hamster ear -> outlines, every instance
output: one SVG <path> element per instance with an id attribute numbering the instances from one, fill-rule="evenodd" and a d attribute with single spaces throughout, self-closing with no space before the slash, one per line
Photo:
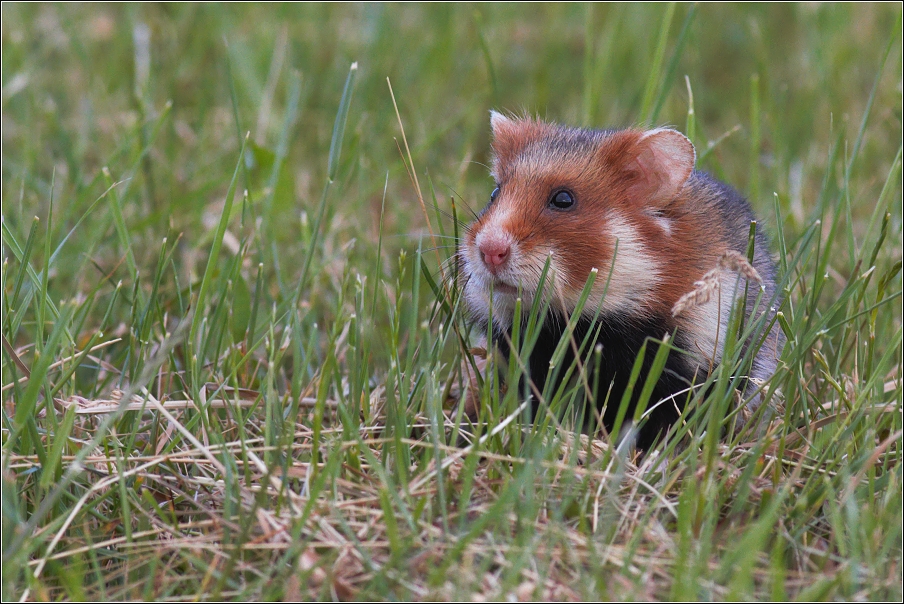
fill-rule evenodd
<path id="1" fill-rule="evenodd" d="M 493 135 L 492 148 L 494 155 L 494 171 L 496 171 L 501 163 L 509 162 L 532 140 L 542 135 L 549 126 L 545 123 L 527 118 L 512 118 L 496 111 L 490 111 L 490 121 Z"/>
<path id="2" fill-rule="evenodd" d="M 523 144 L 520 141 L 519 129 L 517 120 L 510 118 L 499 112 L 492 110 L 490 112 L 490 121 L 492 133 L 492 142 L 491 144 L 494 156 L 494 172 L 496 172 L 500 162 L 505 162 L 510 160 Z"/>
<path id="3" fill-rule="evenodd" d="M 490 110 L 490 122 L 494 138 L 499 136 L 502 131 L 511 127 L 514 121 L 503 114 L 494 110 Z"/>
<path id="4" fill-rule="evenodd" d="M 674 129 L 660 128 L 642 133 L 634 146 L 632 154 L 633 158 L 625 168 L 632 174 L 628 188 L 629 195 L 654 206 L 664 206 L 673 200 L 679 193 L 693 172 L 696 157 L 694 146 L 687 137 Z"/>

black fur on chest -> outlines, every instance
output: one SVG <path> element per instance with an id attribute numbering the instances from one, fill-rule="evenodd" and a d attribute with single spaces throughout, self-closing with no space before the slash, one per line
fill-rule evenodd
<path id="1" fill-rule="evenodd" d="M 645 319 L 632 318 L 628 320 L 609 319 L 596 321 L 581 319 L 576 326 L 573 335 L 574 344 L 569 344 L 556 379 L 561 380 L 566 371 L 575 361 L 575 349 L 580 349 L 589 333 L 591 337 L 581 352 L 582 362 L 589 379 L 590 388 L 597 392 L 596 408 L 602 412 L 603 423 L 607 430 L 612 430 L 624 392 L 629 386 L 630 376 L 639 352 L 646 340 L 647 346 L 625 417 L 625 423 L 632 419 L 640 395 L 661 342 L 669 331 L 667 319 L 654 317 Z M 673 395 L 673 399 L 655 407 L 642 425 L 637 440 L 637 446 L 645 450 L 679 418 L 679 412 L 688 398 L 688 389 L 693 383 L 701 384 L 706 376 L 695 376 L 684 354 L 677 350 L 670 350 L 665 366 L 654 388 L 647 405 L 647 411 L 658 402 Z M 567 318 L 550 315 L 541 329 L 535 345 L 525 363 L 527 370 L 519 385 L 519 390 L 524 398 L 529 393 L 533 395 L 533 412 L 535 418 L 540 405 L 535 392 L 543 393 L 550 373 L 550 361 L 565 331 Z M 494 333 L 496 347 L 510 360 L 510 329 L 508 333 Z M 598 346 L 601 353 L 598 372 L 593 352 Z M 585 413 L 589 425 L 595 425 L 595 414 Z M 674 347 L 683 348 L 680 338 L 672 343 Z M 527 377 L 531 379 L 535 388 L 528 388 Z"/>

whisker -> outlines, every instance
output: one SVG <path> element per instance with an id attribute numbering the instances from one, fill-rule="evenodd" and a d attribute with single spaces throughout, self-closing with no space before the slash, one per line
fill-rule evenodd
<path id="1" fill-rule="evenodd" d="M 453 195 L 453 198 L 457 197 L 461 204 L 471 215 L 473 219 L 477 219 L 479 215 L 474 210 L 465 200 L 463 196 L 456 191 L 452 186 L 445 183 L 441 183 L 446 186 Z"/>
<path id="2" fill-rule="evenodd" d="M 423 252 L 430 252 L 438 250 L 457 249 L 457 246 L 447 245 L 445 246 L 438 246 L 426 248 L 423 249 Z"/>
<path id="3" fill-rule="evenodd" d="M 442 208 L 437 204 L 433 203 L 432 205 L 434 209 L 445 217 L 460 225 L 467 225 L 469 222 L 459 219 L 449 211 Z"/>

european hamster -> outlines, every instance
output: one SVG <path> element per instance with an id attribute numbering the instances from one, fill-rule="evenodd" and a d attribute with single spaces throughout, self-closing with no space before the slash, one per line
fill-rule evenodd
<path id="1" fill-rule="evenodd" d="M 587 333 L 597 334 L 584 353 L 584 368 L 590 371 L 594 347 L 601 353 L 600 371 L 592 377 L 598 396 L 604 425 L 610 430 L 642 343 L 649 342 L 626 421 L 630 419 L 658 346 L 667 334 L 673 347 L 648 404 L 649 416 L 637 435 L 637 446 L 645 450 L 676 420 L 692 386 L 702 384 L 721 358 L 734 300 L 747 289 L 746 321 L 765 312 L 772 316 L 779 303 L 776 287 L 776 270 L 761 230 L 757 229 L 752 264 L 746 260 L 752 211 L 739 192 L 695 168 L 695 149 L 687 137 L 673 129 L 590 130 L 491 113 L 494 187 L 487 206 L 467 229 L 458 250 L 460 285 L 472 319 L 486 331 L 492 319 L 493 344 L 508 358 L 515 300 L 520 294 L 524 321 L 537 292 L 544 267 L 549 261 L 545 290 L 550 304 L 539 338 L 525 365 L 537 390 L 522 387 L 522 392 L 543 392 L 553 354 L 593 268 L 598 271 L 573 339 L 579 346 Z M 773 320 L 770 332 L 757 334 L 762 343 L 741 389 L 751 409 L 759 405 L 758 387 L 774 373 L 783 341 L 781 331 Z M 564 366 L 574 362 L 575 346 L 569 346 Z"/>

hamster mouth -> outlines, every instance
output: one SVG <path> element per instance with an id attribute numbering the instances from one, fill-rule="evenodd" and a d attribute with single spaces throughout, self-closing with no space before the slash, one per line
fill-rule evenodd
<path id="1" fill-rule="evenodd" d="M 517 296 L 518 292 L 518 287 L 512 285 L 500 280 L 497 278 L 492 281 L 490 285 L 492 290 L 494 295 L 498 295 L 500 294 L 504 295 Z"/>

